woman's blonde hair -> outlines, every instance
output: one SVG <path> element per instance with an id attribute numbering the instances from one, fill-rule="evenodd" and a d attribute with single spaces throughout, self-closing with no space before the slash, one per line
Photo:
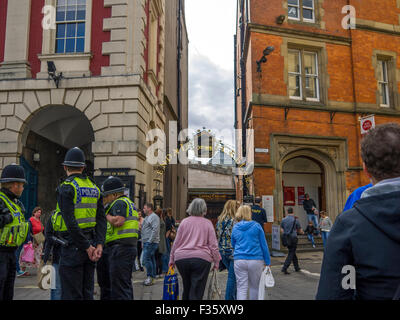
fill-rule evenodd
<path id="1" fill-rule="evenodd" d="M 243 206 L 240 206 L 235 215 L 235 219 L 238 221 L 243 221 L 241 220 L 250 221 L 252 220 L 251 210 L 250 206 L 245 205 L 241 205 Z"/>
<path id="2" fill-rule="evenodd" d="M 236 200 L 228 200 L 225 204 L 222 212 L 218 218 L 218 222 L 219 220 L 221 222 L 227 218 L 235 219 L 236 209 Z"/>

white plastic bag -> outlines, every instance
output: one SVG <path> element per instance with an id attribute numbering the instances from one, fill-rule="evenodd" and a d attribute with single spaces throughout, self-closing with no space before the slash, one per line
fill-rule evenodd
<path id="1" fill-rule="evenodd" d="M 270 267 L 267 266 L 263 271 L 260 278 L 259 289 L 258 300 L 265 300 L 265 288 L 268 287 L 266 288 L 274 287 L 275 283 Z"/>
<path id="2" fill-rule="evenodd" d="M 209 285 L 208 290 L 207 300 L 221 300 L 222 293 L 218 282 L 217 275 L 217 271 L 214 269 L 213 269 Z"/>

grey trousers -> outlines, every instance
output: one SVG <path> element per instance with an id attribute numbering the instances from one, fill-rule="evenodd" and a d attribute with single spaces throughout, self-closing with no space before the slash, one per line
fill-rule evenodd
<path id="1" fill-rule="evenodd" d="M 258 300 L 258 294 L 260 278 L 264 268 L 265 262 L 262 260 L 234 260 L 234 269 L 236 278 L 237 288 L 237 300 L 247 300 L 247 293 L 249 290 L 249 300 Z"/>

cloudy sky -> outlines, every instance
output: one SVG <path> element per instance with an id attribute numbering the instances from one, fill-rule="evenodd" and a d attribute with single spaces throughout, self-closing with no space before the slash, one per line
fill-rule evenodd
<path id="1" fill-rule="evenodd" d="M 192 131 L 205 127 L 212 130 L 233 130 L 234 122 L 234 46 L 233 37 L 235 33 L 236 5 L 236 0 L 186 0 L 186 18 L 189 40 L 189 126 Z M 232 136 L 224 137 L 224 142 L 233 146 Z"/>

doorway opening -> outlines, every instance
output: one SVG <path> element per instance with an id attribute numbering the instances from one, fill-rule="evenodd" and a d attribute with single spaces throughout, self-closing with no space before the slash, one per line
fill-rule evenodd
<path id="1" fill-rule="evenodd" d="M 24 131 L 22 137 L 22 150 L 21 163 L 29 174 L 28 177 L 28 185 L 22 198 L 24 200 L 28 217 L 30 216 L 34 207 L 39 206 L 43 208 L 43 212 L 47 217 L 56 207 L 56 189 L 66 176 L 61 164 L 64 160 L 65 155 L 68 150 L 73 147 L 79 147 L 85 152 L 87 167 L 84 172 L 92 177 L 94 172 L 94 156 L 92 152 L 92 143 L 94 140 L 94 133 L 90 122 L 82 112 L 75 108 L 68 106 L 50 106 L 42 109 L 32 117 Z"/>
<path id="2" fill-rule="evenodd" d="M 307 215 L 303 208 L 304 195 L 309 194 L 310 198 L 314 200 L 316 206 L 319 211 L 326 210 L 326 201 L 325 170 L 323 164 L 312 158 L 303 156 L 299 156 L 286 161 L 283 166 L 282 175 L 282 184 L 284 193 L 283 200 L 284 211 L 287 212 L 288 207 L 292 207 L 296 216 L 298 217 L 303 229 L 307 227 L 308 221 Z"/>

